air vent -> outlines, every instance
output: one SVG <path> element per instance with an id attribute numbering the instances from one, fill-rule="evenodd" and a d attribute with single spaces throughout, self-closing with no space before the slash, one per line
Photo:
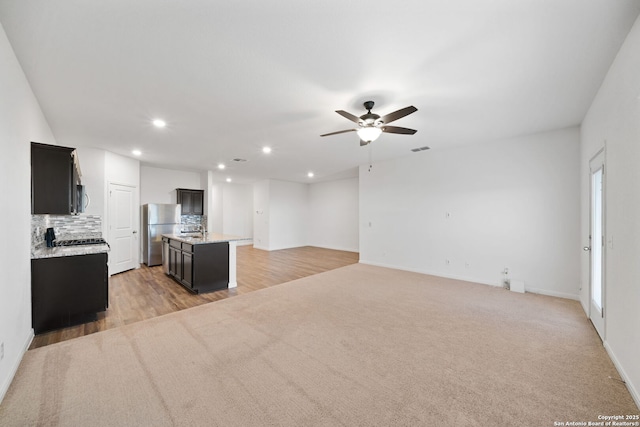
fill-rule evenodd
<path id="1" fill-rule="evenodd" d="M 244 162 L 248 161 L 246 159 L 238 158 L 234 158 L 233 161 L 238 162 Z"/>
<path id="2" fill-rule="evenodd" d="M 417 152 L 424 151 L 430 149 L 430 147 L 426 146 L 421 147 L 412 149 L 410 150 L 413 152 Z"/>

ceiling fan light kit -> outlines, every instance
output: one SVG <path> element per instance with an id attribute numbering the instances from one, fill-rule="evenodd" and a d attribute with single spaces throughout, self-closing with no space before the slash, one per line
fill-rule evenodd
<path id="1" fill-rule="evenodd" d="M 367 113 L 359 117 L 342 110 L 338 110 L 335 112 L 360 126 L 356 129 L 349 129 L 320 135 L 323 137 L 348 132 L 356 131 L 360 139 L 360 145 L 363 146 L 375 141 L 382 133 L 391 133 L 413 135 L 418 131 L 412 129 L 385 125 L 410 114 L 418 110 L 413 106 L 409 106 L 386 115 L 382 117 L 377 114 L 370 112 L 374 105 L 374 101 L 366 101 L 363 106 L 367 111 Z"/>
<path id="2" fill-rule="evenodd" d="M 371 126 L 366 126 L 368 127 L 363 127 L 357 130 L 357 133 L 361 140 L 367 143 L 373 142 L 381 135 L 382 131 L 379 127 Z"/>

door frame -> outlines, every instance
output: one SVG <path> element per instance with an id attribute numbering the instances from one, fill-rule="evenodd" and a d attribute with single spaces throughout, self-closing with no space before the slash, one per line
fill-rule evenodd
<path id="1" fill-rule="evenodd" d="M 601 339 L 604 342 L 606 338 L 606 318 L 608 310 L 606 310 L 606 252 L 607 247 L 606 230 L 606 145 L 600 149 L 590 158 L 588 163 L 589 179 L 589 208 L 589 268 L 588 272 L 589 278 L 589 289 L 588 298 L 589 318 Z M 593 214 L 593 178 L 594 172 L 602 168 L 601 210 L 601 235 L 600 239 L 592 237 L 594 221 Z M 593 313 L 595 310 L 593 303 L 593 262 L 594 258 L 592 249 L 595 244 L 601 244 L 601 269 L 600 273 L 601 279 L 601 313 Z M 592 170 L 592 165 L 595 161 L 602 166 Z M 601 314 L 601 319 L 597 319 L 594 323 L 594 315 L 596 315 Z"/>
<path id="2" fill-rule="evenodd" d="M 134 259 L 135 269 L 140 268 L 141 252 L 142 248 L 141 245 L 139 228 L 140 230 L 140 220 L 141 212 L 139 212 L 139 189 L 137 185 L 115 181 L 108 181 L 106 184 L 107 188 L 105 194 L 106 201 L 105 218 L 106 218 L 105 223 L 106 232 L 108 237 L 107 242 L 111 237 L 111 202 L 111 186 L 114 185 L 132 188 L 133 197 L 132 208 L 133 227 L 135 231 L 134 244 L 132 251 Z M 109 276 L 113 275 L 111 265 L 113 256 L 108 256 Z"/>

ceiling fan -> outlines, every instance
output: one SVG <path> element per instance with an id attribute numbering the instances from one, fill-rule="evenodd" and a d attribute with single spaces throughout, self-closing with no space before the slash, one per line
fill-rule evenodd
<path id="1" fill-rule="evenodd" d="M 374 101 L 365 101 L 364 108 L 369 111 L 362 116 L 358 117 L 345 111 L 339 110 L 335 112 L 357 124 L 359 127 L 355 129 L 351 129 L 334 132 L 321 135 L 321 137 L 356 131 L 360 139 L 360 145 L 363 146 L 368 144 L 377 139 L 383 132 L 388 133 L 414 135 L 418 130 L 393 126 L 387 126 L 387 124 L 406 116 L 418 110 L 413 106 L 406 107 L 381 117 L 377 114 L 370 112 L 374 105 Z"/>

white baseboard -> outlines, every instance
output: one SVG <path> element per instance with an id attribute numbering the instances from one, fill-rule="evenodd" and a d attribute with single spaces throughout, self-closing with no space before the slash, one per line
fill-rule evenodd
<path id="1" fill-rule="evenodd" d="M 609 345 L 606 341 L 603 344 L 609 356 L 625 384 L 637 406 L 640 408 L 640 394 L 638 390 L 634 384 L 630 380 L 628 376 Z"/>
<path id="2" fill-rule="evenodd" d="M 452 275 L 443 274 L 440 272 L 435 272 L 423 269 L 407 268 L 389 264 L 373 262 L 360 259 L 359 263 L 364 264 L 388 268 L 404 271 L 406 271 L 434 276 L 464 281 L 482 284 L 497 287 L 503 287 L 502 282 L 493 282 L 480 280 L 476 278 L 466 276 Z"/>
<path id="3" fill-rule="evenodd" d="M 341 247 L 327 246 L 311 244 L 309 246 L 326 249 L 333 250 L 348 252 L 358 253 L 359 251 L 358 249 Z"/>
<path id="4" fill-rule="evenodd" d="M 446 278 L 476 283 L 498 287 L 504 287 L 501 281 L 488 281 L 468 276 L 442 274 L 441 272 L 435 272 L 423 269 L 418 269 L 408 268 L 387 264 L 368 261 L 360 259 L 359 263 L 370 265 L 418 273 L 436 276 Z M 527 292 L 575 300 L 579 300 L 579 296 L 571 294 L 564 293 L 535 288 L 525 287 L 525 291 Z"/>
<path id="5" fill-rule="evenodd" d="M 12 367 L 11 367 L 9 376 L 7 377 L 5 381 L 0 387 L 0 403 L 2 402 L 16 374 L 22 360 L 25 354 L 34 338 L 34 333 L 33 329 L 30 329 L 30 332 L 27 337 L 25 343 L 19 356 L 14 362 Z"/>
<path id="6" fill-rule="evenodd" d="M 553 291 L 550 291 L 542 289 L 532 288 L 526 287 L 526 291 L 529 292 L 544 295 L 556 297 L 573 300 L 580 301 L 579 295 L 575 294 L 571 294 Z"/>

